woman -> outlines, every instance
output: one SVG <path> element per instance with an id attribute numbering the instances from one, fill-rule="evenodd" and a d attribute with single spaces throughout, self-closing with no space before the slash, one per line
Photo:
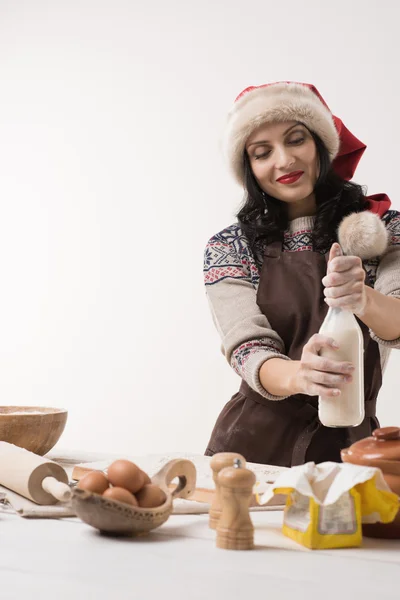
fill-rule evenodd
<path id="1" fill-rule="evenodd" d="M 301 83 L 282 82 L 245 89 L 237 99 L 228 117 L 225 139 L 227 156 L 235 178 L 245 188 L 245 202 L 237 216 L 237 222 L 211 238 L 205 252 L 205 284 L 213 318 L 222 340 L 222 350 L 229 363 L 242 379 L 240 389 L 225 406 L 217 420 L 206 451 L 207 456 L 222 451 L 236 451 L 252 462 L 289 466 L 311 461 L 340 460 L 340 450 L 357 440 L 369 435 L 379 424 L 376 418 L 376 401 L 390 350 L 400 346 L 400 214 L 390 209 L 390 201 L 384 194 L 366 197 L 361 187 L 350 181 L 366 147 L 333 115 L 315 87 Z M 352 378 L 353 364 L 324 360 L 318 353 L 325 347 L 334 347 L 334 341 L 318 333 L 329 306 L 347 308 L 356 315 L 364 336 L 365 420 L 358 427 L 334 429 L 322 426 L 318 419 L 318 395 L 337 397 Z M 341 255 L 338 239 L 347 255 Z"/>

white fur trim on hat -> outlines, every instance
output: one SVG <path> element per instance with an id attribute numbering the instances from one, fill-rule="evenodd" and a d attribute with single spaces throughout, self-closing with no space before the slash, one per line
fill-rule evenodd
<path id="1" fill-rule="evenodd" d="M 331 112 L 311 89 L 305 85 L 297 83 L 277 83 L 255 88 L 246 92 L 237 100 L 229 113 L 224 138 L 224 149 L 234 176 L 239 183 L 243 185 L 243 155 L 247 139 L 257 128 L 266 123 L 274 122 L 299 121 L 321 138 L 327 149 L 331 160 L 335 158 L 339 150 L 340 141 Z"/>

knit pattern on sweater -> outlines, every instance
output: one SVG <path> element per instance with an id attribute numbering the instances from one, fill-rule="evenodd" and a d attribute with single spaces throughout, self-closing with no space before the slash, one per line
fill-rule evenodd
<path id="1" fill-rule="evenodd" d="M 216 289 L 214 294 L 213 288 L 218 288 L 219 284 L 238 281 L 234 291 L 238 304 L 245 293 L 249 294 L 248 288 L 252 287 L 255 293 L 258 288 L 264 248 L 262 244 L 256 249 L 255 255 L 251 250 L 248 241 L 239 224 L 235 223 L 215 235 L 209 240 L 204 253 L 204 280 L 215 320 L 219 321 L 217 316 L 224 312 L 223 300 Z M 273 354 L 280 355 L 285 354 L 283 344 L 278 335 L 266 327 L 262 336 L 262 328 L 256 326 L 257 314 L 246 325 L 249 332 L 254 322 L 254 336 L 243 339 L 238 334 L 236 346 L 225 352 L 232 367 L 245 381 L 251 377 L 254 383 L 255 374 L 249 374 L 249 364 L 256 368 L 265 356 Z M 288 229 L 284 235 L 283 252 L 305 252 L 313 250 L 312 237 L 314 218 L 296 219 L 297 227 Z M 400 213 L 394 210 L 386 212 L 382 219 L 389 233 L 389 242 L 392 248 L 400 245 Z M 363 262 L 366 271 L 369 285 L 375 286 L 380 259 L 376 258 Z M 232 336 L 230 332 L 236 329 L 236 325 L 230 322 L 226 335 L 230 345 Z M 217 324 L 223 338 L 224 326 Z"/>

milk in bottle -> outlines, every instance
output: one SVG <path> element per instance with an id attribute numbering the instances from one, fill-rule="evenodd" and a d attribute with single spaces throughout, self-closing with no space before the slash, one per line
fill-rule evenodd
<path id="1" fill-rule="evenodd" d="M 350 427 L 360 425 L 364 418 L 364 369 L 363 358 L 364 348 L 362 331 L 353 313 L 344 309 L 330 307 L 326 317 L 320 329 L 319 333 L 334 339 L 339 346 L 337 350 L 325 348 L 321 350 L 320 355 L 333 360 L 351 362 L 355 369 L 352 375 L 352 381 L 343 385 L 340 396 L 334 397 L 319 397 L 319 418 L 322 424 L 328 427 Z"/>

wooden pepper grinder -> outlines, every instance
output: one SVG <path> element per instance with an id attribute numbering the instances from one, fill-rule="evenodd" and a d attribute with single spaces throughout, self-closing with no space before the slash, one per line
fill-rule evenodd
<path id="1" fill-rule="evenodd" d="M 209 527 L 212 529 L 216 529 L 221 513 L 220 488 L 218 478 L 219 472 L 226 467 L 233 467 L 235 459 L 239 459 L 243 467 L 245 468 L 246 462 L 243 456 L 237 453 L 231 452 L 222 452 L 214 455 L 210 461 L 210 465 L 213 471 L 213 479 L 215 486 L 215 491 L 209 513 Z"/>
<path id="2" fill-rule="evenodd" d="M 255 474 L 246 468 L 243 468 L 240 459 L 235 459 L 233 467 L 227 467 L 221 470 L 218 477 L 219 482 L 222 511 L 217 527 L 217 539 L 216 544 L 218 548 L 237 550 L 246 550 L 254 548 L 254 528 L 250 517 L 249 510 L 253 487 L 256 481 Z"/>

